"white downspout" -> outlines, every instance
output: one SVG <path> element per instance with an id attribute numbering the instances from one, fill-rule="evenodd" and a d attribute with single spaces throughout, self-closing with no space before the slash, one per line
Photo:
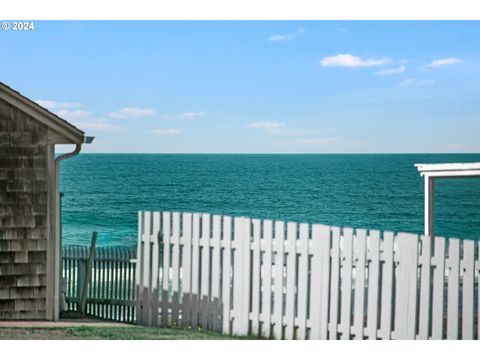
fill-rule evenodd
<path id="1" fill-rule="evenodd" d="M 60 169 L 60 162 L 65 159 L 75 156 L 81 151 L 82 144 L 76 144 L 76 148 L 73 152 L 61 155 L 55 159 L 55 192 L 54 196 L 55 202 L 55 220 L 54 237 L 55 241 L 54 246 L 54 285 L 53 318 L 54 322 L 59 320 L 60 310 L 60 283 L 61 273 L 60 275 L 61 267 L 61 231 L 60 222 L 61 218 L 60 209 L 59 177 Z"/>

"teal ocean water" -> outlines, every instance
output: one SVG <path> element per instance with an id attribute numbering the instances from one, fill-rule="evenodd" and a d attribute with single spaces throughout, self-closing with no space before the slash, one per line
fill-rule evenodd
<path id="1" fill-rule="evenodd" d="M 137 154 L 83 154 L 62 162 L 61 175 L 63 238 L 63 244 L 88 244 L 93 230 L 99 231 L 99 246 L 136 244 L 137 210 L 158 210 L 203 212 L 334 225 L 421 233 L 423 229 L 423 180 L 414 167 L 415 163 L 462 162 L 480 162 L 480 154 L 320 155 L 231 155 Z M 437 182 L 436 199 L 436 228 L 439 235 L 463 238 L 480 239 L 480 181 L 476 179 L 445 179 Z"/>

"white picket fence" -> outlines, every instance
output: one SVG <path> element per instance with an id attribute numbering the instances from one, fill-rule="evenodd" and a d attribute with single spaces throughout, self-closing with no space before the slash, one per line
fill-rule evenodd
<path id="1" fill-rule="evenodd" d="M 171 212 L 139 212 L 137 263 L 137 323 L 152 326 L 176 326 L 206 329 L 230 334 L 282 339 L 476 339 L 480 331 L 479 272 L 480 267 L 478 243 L 470 240 L 431 238 L 410 234 L 324 226 L 237 217 Z"/>

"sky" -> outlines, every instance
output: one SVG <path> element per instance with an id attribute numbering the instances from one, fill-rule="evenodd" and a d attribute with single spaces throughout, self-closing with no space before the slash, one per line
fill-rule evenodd
<path id="1" fill-rule="evenodd" d="M 95 137 L 93 144 L 83 146 L 82 152 L 99 153 L 423 153 L 480 152 L 480 22 L 447 22 L 267 21 L 221 22 L 129 21 L 94 22 L 90 21 L 37 21 L 30 31 L 0 30 L 0 80 Z"/>

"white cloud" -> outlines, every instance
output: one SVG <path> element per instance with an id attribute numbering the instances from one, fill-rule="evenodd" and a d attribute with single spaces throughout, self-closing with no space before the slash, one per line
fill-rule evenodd
<path id="1" fill-rule="evenodd" d="M 39 99 L 34 101 L 42 107 L 52 110 L 55 109 L 68 108 L 72 108 L 81 106 L 81 104 L 77 102 L 59 102 L 51 100 L 43 100 Z"/>
<path id="2" fill-rule="evenodd" d="M 466 144 L 451 144 L 447 145 L 447 147 L 448 149 L 453 151 L 460 152 L 465 151 L 465 152 L 474 150 L 474 148 L 472 145 Z"/>
<path id="3" fill-rule="evenodd" d="M 272 129 L 285 128 L 286 126 L 287 125 L 283 122 L 273 122 L 259 121 L 257 122 L 253 122 L 247 125 L 251 128 L 262 129 Z"/>
<path id="4" fill-rule="evenodd" d="M 449 57 L 451 58 L 443 58 L 434 60 L 429 64 L 425 66 L 429 67 L 436 67 L 448 65 L 456 64 L 461 62 L 461 59 L 453 57 Z"/>
<path id="5" fill-rule="evenodd" d="M 73 124 L 82 130 L 101 131 L 111 132 L 115 132 L 119 131 L 124 130 L 124 128 L 120 126 L 113 124 L 108 123 L 101 119 L 100 119 L 95 120 L 77 121 Z"/>
<path id="6" fill-rule="evenodd" d="M 325 146 L 338 145 L 343 143 L 342 138 L 341 138 L 337 136 L 333 136 L 331 137 L 321 137 L 299 138 L 295 138 L 292 142 L 297 145 L 304 146 Z"/>
<path id="7" fill-rule="evenodd" d="M 403 64 L 402 66 L 395 68 L 384 69 L 374 73 L 381 76 L 398 74 L 405 72 L 406 68 Z"/>
<path id="8" fill-rule="evenodd" d="M 161 128 L 152 130 L 152 132 L 153 134 L 166 136 L 170 135 L 174 135 L 178 134 L 182 132 L 182 129 L 174 128 L 166 128 L 160 129 Z"/>
<path id="9" fill-rule="evenodd" d="M 273 42 L 277 42 L 282 41 L 292 40 L 296 38 L 305 32 L 305 29 L 300 28 L 294 32 L 286 34 L 280 35 L 273 35 L 267 38 L 267 41 Z"/>
<path id="10" fill-rule="evenodd" d="M 148 117 L 153 116 L 157 114 L 157 110 L 150 108 L 126 107 L 128 108 L 123 108 L 117 111 L 110 113 L 109 116 L 116 119 L 127 119 L 131 118 Z"/>
<path id="11" fill-rule="evenodd" d="M 324 137 L 299 137 L 279 143 L 279 145 L 286 146 L 304 147 L 308 148 L 329 147 L 335 147 L 352 148 L 363 147 L 367 145 L 367 143 L 363 141 L 347 139 L 347 138 L 340 136 L 326 136 Z"/>
<path id="12" fill-rule="evenodd" d="M 207 115 L 205 112 L 201 111 L 197 112 L 184 112 L 180 114 L 176 115 L 163 115 L 162 118 L 170 120 L 178 120 L 191 119 L 205 116 Z"/>
<path id="13" fill-rule="evenodd" d="M 327 67 L 348 67 L 352 68 L 363 67 L 369 67 L 385 65 L 391 62 L 388 58 L 377 58 L 363 59 L 360 57 L 349 54 L 339 54 L 337 55 L 325 57 L 321 60 L 320 65 Z"/>
<path id="14" fill-rule="evenodd" d="M 423 79 L 411 78 L 403 81 L 399 84 L 399 86 L 404 87 L 409 86 L 420 85 L 424 85 L 433 84 L 435 81 L 431 79 Z"/>
<path id="15" fill-rule="evenodd" d="M 336 133 L 339 131 L 335 128 L 325 128 L 309 129 L 289 128 L 286 123 L 282 122 L 270 122 L 261 121 L 248 124 L 248 127 L 260 130 L 269 135 L 283 137 L 304 136 L 308 135 L 321 134 L 329 134 Z"/>
<path id="16" fill-rule="evenodd" d="M 90 117 L 90 112 L 83 110 L 76 110 L 60 109 L 60 110 L 53 111 L 60 117 L 67 120 L 84 119 Z"/>
<path id="17" fill-rule="evenodd" d="M 271 135 L 282 136 L 299 136 L 310 135 L 316 133 L 316 131 L 311 129 L 295 129 L 275 128 L 270 128 L 266 129 L 267 133 Z"/>

